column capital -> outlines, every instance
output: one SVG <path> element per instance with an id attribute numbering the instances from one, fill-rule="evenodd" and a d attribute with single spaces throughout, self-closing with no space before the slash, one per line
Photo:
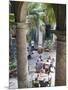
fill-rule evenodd
<path id="1" fill-rule="evenodd" d="M 62 31 L 56 30 L 54 33 L 56 34 L 58 42 L 59 41 L 66 41 L 66 31 Z"/>
<path id="2" fill-rule="evenodd" d="M 66 31 L 59 31 L 55 34 L 57 35 L 57 40 L 60 41 L 66 41 Z"/>
<path id="3" fill-rule="evenodd" d="M 66 41 L 66 31 L 60 30 L 51 30 L 51 32 L 56 34 L 58 42 L 59 41 Z"/>
<path id="4" fill-rule="evenodd" d="M 25 29 L 27 25 L 25 21 L 21 22 L 17 22 L 16 24 L 16 28 L 19 29 Z"/>

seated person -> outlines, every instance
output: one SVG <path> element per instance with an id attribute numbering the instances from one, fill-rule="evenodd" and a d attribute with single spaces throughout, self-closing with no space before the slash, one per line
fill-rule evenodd
<path id="1" fill-rule="evenodd" d="M 51 56 L 50 56 L 46 59 L 51 59 Z"/>
<path id="2" fill-rule="evenodd" d="M 45 69 L 45 62 L 43 65 L 43 69 Z"/>
<path id="3" fill-rule="evenodd" d="M 48 86 L 49 82 L 48 84 L 48 80 L 47 82 L 45 78 L 43 81 L 43 87 L 44 87 Z"/>
<path id="4" fill-rule="evenodd" d="M 39 87 L 39 83 L 38 78 L 35 78 L 35 81 L 33 83 L 34 87 Z"/>
<path id="5" fill-rule="evenodd" d="M 48 65 L 44 63 L 43 65 L 43 69 L 45 69 L 45 73 L 48 73 L 49 71 L 49 65 Z"/>
<path id="6" fill-rule="evenodd" d="M 43 73 L 45 73 L 45 69 L 42 67 L 40 71 Z"/>
<path id="7" fill-rule="evenodd" d="M 47 73 L 49 73 L 49 69 L 47 67 L 45 70 L 45 73 L 49 74 Z"/>
<path id="8" fill-rule="evenodd" d="M 43 73 L 44 75 L 43 70 L 40 70 L 39 77 L 39 79 L 40 87 L 44 87 L 43 78 Z"/>
<path id="9" fill-rule="evenodd" d="M 50 55 L 47 59 L 50 63 L 51 61 L 51 57 Z"/>
<path id="10" fill-rule="evenodd" d="M 39 79 L 40 87 L 44 87 L 47 86 L 48 82 L 48 74 L 44 73 L 43 70 L 41 70 L 39 75 Z M 45 82 L 44 80 L 45 78 Z"/>
<path id="11" fill-rule="evenodd" d="M 55 67 L 52 65 L 50 69 L 50 72 L 54 73 L 55 71 Z"/>
<path id="12" fill-rule="evenodd" d="M 50 65 L 51 64 L 51 60 L 47 58 L 45 62 L 46 64 Z"/>
<path id="13" fill-rule="evenodd" d="M 55 69 L 55 65 L 54 58 L 53 58 L 49 67 L 49 72 L 51 72 L 52 70 L 52 73 Z"/>
<path id="14" fill-rule="evenodd" d="M 55 62 L 54 58 L 52 58 L 51 63 L 55 68 Z"/>

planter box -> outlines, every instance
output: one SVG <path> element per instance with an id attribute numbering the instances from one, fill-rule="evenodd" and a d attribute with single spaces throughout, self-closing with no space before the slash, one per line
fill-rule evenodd
<path id="1" fill-rule="evenodd" d="M 45 53 L 46 52 L 49 52 L 51 50 L 47 48 L 44 48 Z"/>
<path id="2" fill-rule="evenodd" d="M 38 54 L 43 53 L 43 48 L 38 48 L 38 53 L 40 53 Z"/>

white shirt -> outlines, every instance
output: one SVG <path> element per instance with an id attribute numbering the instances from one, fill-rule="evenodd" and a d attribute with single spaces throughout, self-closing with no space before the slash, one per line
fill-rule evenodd
<path id="1" fill-rule="evenodd" d="M 34 41 L 31 41 L 31 46 L 34 46 Z"/>
<path id="2" fill-rule="evenodd" d="M 38 80 L 43 81 L 45 78 L 45 81 L 48 81 L 48 74 L 42 73 L 40 73 L 39 76 Z"/>

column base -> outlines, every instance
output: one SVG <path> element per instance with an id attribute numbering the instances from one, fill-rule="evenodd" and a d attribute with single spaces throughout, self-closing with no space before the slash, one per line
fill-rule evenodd
<path id="1" fill-rule="evenodd" d="M 26 80 L 22 81 L 22 80 L 19 81 L 18 79 L 18 88 L 28 88 L 28 81 Z"/>

